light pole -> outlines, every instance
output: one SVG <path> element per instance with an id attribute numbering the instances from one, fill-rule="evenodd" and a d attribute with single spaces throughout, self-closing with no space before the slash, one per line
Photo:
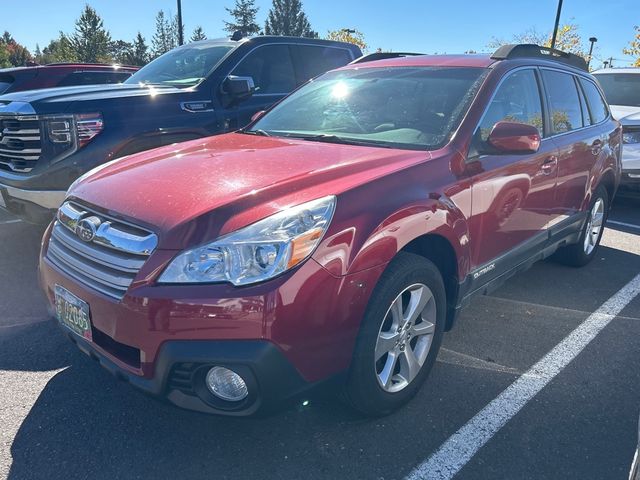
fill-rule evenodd
<path id="1" fill-rule="evenodd" d="M 181 7 L 181 0 L 177 0 L 177 10 L 178 32 L 178 41 L 179 45 L 183 45 L 184 42 L 183 35 L 182 10 Z"/>
<path id="2" fill-rule="evenodd" d="M 556 17 L 554 27 L 551 44 L 551 49 L 555 48 L 556 41 L 561 12 L 562 8 L 563 0 L 559 0 L 558 5 Z"/>
<path id="3" fill-rule="evenodd" d="M 595 43 L 597 42 L 597 38 L 595 37 L 591 37 L 589 38 L 590 44 L 590 50 L 589 50 L 587 66 L 589 69 L 591 58 L 592 60 L 592 55 L 594 44 Z"/>

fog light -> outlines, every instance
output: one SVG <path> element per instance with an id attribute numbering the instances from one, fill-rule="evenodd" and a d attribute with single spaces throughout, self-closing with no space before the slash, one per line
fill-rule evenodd
<path id="1" fill-rule="evenodd" d="M 240 375 L 227 368 L 217 366 L 210 369 L 206 376 L 206 384 L 210 392 L 223 400 L 235 402 L 242 400 L 248 395 L 248 390 L 245 382 Z"/>

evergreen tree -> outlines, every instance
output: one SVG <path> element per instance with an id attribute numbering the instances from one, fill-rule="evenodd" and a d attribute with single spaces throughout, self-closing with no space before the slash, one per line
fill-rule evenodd
<path id="1" fill-rule="evenodd" d="M 178 43 L 177 18 L 175 17 L 171 20 L 166 17 L 164 11 L 160 10 L 156 17 L 156 31 L 152 38 L 152 54 L 154 58 L 163 54 L 176 47 Z"/>
<path id="2" fill-rule="evenodd" d="M 107 62 L 111 60 L 110 50 L 111 44 L 111 38 L 109 33 L 104 27 L 102 20 L 95 10 L 90 5 L 85 5 L 84 11 L 80 17 L 76 22 L 75 32 L 70 39 L 71 45 L 75 53 L 77 61 L 89 63 L 102 62 Z"/>
<path id="3" fill-rule="evenodd" d="M 146 64 L 149 60 L 148 47 L 143 36 L 139 31 L 136 37 L 133 42 L 131 52 L 129 57 L 126 63 L 130 65 L 142 66 Z"/>
<path id="4" fill-rule="evenodd" d="M 257 34 L 260 32 L 260 28 L 256 21 L 256 15 L 259 9 L 259 8 L 255 6 L 255 0 L 236 0 L 234 8 L 232 9 L 225 7 L 228 13 L 233 17 L 233 21 L 231 22 L 224 21 L 224 30 L 233 34 L 236 31 L 241 31 L 245 36 L 249 36 Z"/>
<path id="5" fill-rule="evenodd" d="M 207 39 L 207 37 L 203 30 L 201 26 L 197 26 L 194 30 L 194 31 L 190 39 L 190 42 L 193 42 Z"/>
<path id="6" fill-rule="evenodd" d="M 128 61 L 132 53 L 133 46 L 132 43 L 121 40 L 117 40 L 110 43 L 110 51 L 111 57 L 113 61 L 119 64 L 128 64 Z"/>
<path id="7" fill-rule="evenodd" d="M 42 51 L 40 63 L 44 64 L 60 62 L 71 62 L 78 61 L 75 51 L 70 40 L 63 32 L 59 32 L 59 37 L 51 41 Z"/>
<path id="8" fill-rule="evenodd" d="M 306 15 L 302 10 L 302 2 L 299 0 L 273 0 L 273 5 L 269 12 L 265 25 L 264 33 L 267 35 L 280 35 L 318 38 L 317 32 L 313 31 Z"/>

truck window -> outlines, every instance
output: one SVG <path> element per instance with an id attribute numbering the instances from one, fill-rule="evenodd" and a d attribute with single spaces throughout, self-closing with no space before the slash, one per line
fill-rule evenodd
<path id="1" fill-rule="evenodd" d="M 248 76 L 252 77 L 257 88 L 257 94 L 286 94 L 293 90 L 296 86 L 296 79 L 293 64 L 288 45 L 278 44 L 280 45 L 266 45 L 258 47 L 247 55 L 234 69 L 231 74 L 238 76 Z"/>
<path id="2" fill-rule="evenodd" d="M 74 72 L 68 75 L 60 82 L 58 86 L 72 86 L 83 85 L 106 84 L 120 83 L 130 77 L 131 73 L 121 72 L 96 72 L 84 71 L 82 72 Z"/>
<path id="3" fill-rule="evenodd" d="M 353 60 L 351 53 L 348 49 L 333 47 L 329 47 L 318 45 L 291 45 L 294 62 L 298 76 L 299 83 L 307 82 L 306 81 L 330 70 L 344 66 Z"/>

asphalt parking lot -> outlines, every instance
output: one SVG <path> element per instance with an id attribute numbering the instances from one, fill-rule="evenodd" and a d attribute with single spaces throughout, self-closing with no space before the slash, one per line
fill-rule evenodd
<path id="1" fill-rule="evenodd" d="M 307 405 L 300 403 L 266 418 L 240 419 L 206 416 L 177 409 L 147 397 L 115 379 L 78 351 L 59 331 L 48 315 L 35 278 L 41 229 L 0 216 L 0 476 L 12 479 L 45 478 L 156 478 L 285 479 L 346 478 L 389 479 L 416 478 L 449 478 L 445 472 L 428 471 L 430 458 L 459 463 L 458 479 L 511 479 L 626 479 L 637 440 L 637 424 L 640 407 L 640 296 L 626 295 L 620 312 L 610 317 L 592 314 L 640 273 L 640 201 L 616 201 L 597 259 L 585 269 L 573 269 L 547 261 L 518 276 L 490 296 L 477 298 L 464 312 L 456 328 L 445 336 L 443 347 L 428 384 L 408 406 L 390 417 L 371 420 L 356 417 L 330 396 L 320 393 L 311 396 Z M 591 333 L 594 338 L 568 360 L 518 406 L 496 398 L 518 379 L 538 379 L 534 365 L 560 344 L 564 360 L 568 334 L 594 318 L 607 320 Z M 478 415 L 486 406 L 511 412 L 495 430 L 484 430 L 486 416 Z M 478 428 L 485 438 L 470 455 L 463 454 L 468 442 L 478 441 Z"/>

